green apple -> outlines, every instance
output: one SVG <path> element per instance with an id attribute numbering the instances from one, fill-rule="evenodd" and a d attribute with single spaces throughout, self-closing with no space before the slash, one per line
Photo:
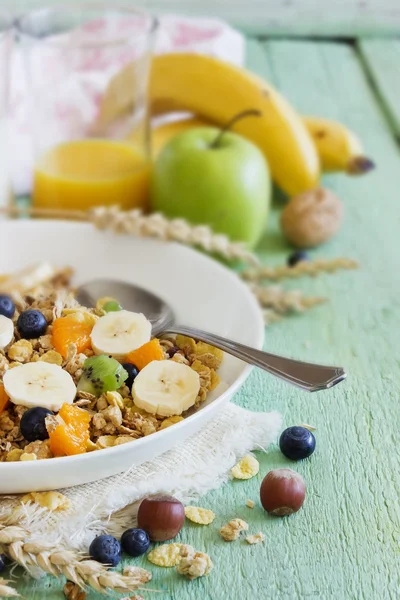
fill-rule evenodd
<path id="1" fill-rule="evenodd" d="M 211 127 L 196 128 L 180 133 L 169 141 L 158 156 L 153 169 L 151 188 L 151 197 L 152 209 L 163 213 L 170 218 L 180 217 L 186 219 L 193 224 L 209 224 L 215 232 L 227 234 L 232 240 L 244 242 L 249 248 L 253 248 L 259 240 L 265 228 L 270 199 L 271 185 L 268 166 L 262 153 L 255 145 L 238 134 Z"/>

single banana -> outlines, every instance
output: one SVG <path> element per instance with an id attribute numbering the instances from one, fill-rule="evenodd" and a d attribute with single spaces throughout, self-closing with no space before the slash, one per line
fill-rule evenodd
<path id="1" fill-rule="evenodd" d="M 3 382 L 5 390 L 10 399 L 14 404 L 21 405 L 28 408 L 37 406 L 47 408 L 53 411 L 58 411 L 64 403 L 72 404 L 76 395 L 76 387 L 70 374 L 64 370 L 60 366 L 42 361 L 30 363 L 15 367 L 6 371 L 3 378 Z"/>
<path id="2" fill-rule="evenodd" d="M 98 354 L 106 354 L 118 359 L 123 359 L 130 352 L 138 348 L 150 340 L 151 336 L 151 324 L 143 314 L 123 310 L 115 312 L 111 312 L 99 318 L 93 328 L 91 335 L 92 348 Z"/>
<path id="3" fill-rule="evenodd" d="M 321 166 L 323 172 L 344 171 L 352 175 L 366 173 L 374 168 L 374 163 L 365 156 L 361 142 L 354 133 L 338 122 L 317 117 L 304 117 L 303 120 L 313 139 L 320 158 Z M 157 156 L 169 139 L 181 132 L 197 127 L 204 127 L 213 126 L 214 124 L 199 117 L 193 117 L 165 123 L 159 125 L 152 130 L 151 144 L 153 156 Z"/>
<path id="4" fill-rule="evenodd" d="M 311 138 L 300 117 L 287 101 L 267 82 L 246 70 L 212 57 L 199 54 L 176 53 L 155 56 L 152 63 L 149 91 L 149 96 L 152 114 L 161 114 L 182 110 L 195 113 L 220 125 L 226 124 L 232 117 L 248 109 L 258 110 L 262 116 L 245 118 L 234 124 L 233 129 L 255 143 L 263 152 L 269 164 L 273 179 L 288 195 L 295 195 L 315 187 L 319 178 L 319 163 L 318 156 Z"/>
<path id="5" fill-rule="evenodd" d="M 14 325 L 13 321 L 4 315 L 0 315 L 0 349 L 4 350 L 11 342 L 14 337 Z"/>
<path id="6" fill-rule="evenodd" d="M 0 284 L 0 288 L 2 292 L 26 292 L 50 280 L 55 275 L 56 271 L 55 267 L 48 263 L 44 262 L 33 266 L 28 267 L 4 279 Z"/>
<path id="7" fill-rule="evenodd" d="M 153 361 L 143 368 L 135 378 L 132 390 L 132 395 L 136 406 L 150 413 L 166 417 L 180 415 L 194 405 L 197 396 L 200 388 L 200 381 L 198 373 L 186 365 L 169 360 Z"/>
<path id="8" fill-rule="evenodd" d="M 368 172 L 375 167 L 373 161 L 366 157 L 361 142 L 354 132 L 353 132 L 340 123 L 332 120 L 315 117 L 304 117 L 304 121 L 314 141 L 320 158 L 322 170 L 326 172 L 344 171 L 351 175 L 360 175 Z"/>

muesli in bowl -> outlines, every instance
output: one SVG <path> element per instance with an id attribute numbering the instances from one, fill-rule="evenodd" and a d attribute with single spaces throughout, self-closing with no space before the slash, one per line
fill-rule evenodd
<path id="1" fill-rule="evenodd" d="M 183 420 L 190 410 L 199 406 L 219 383 L 218 371 L 224 352 L 209 345 L 184 336 L 151 337 L 151 325 L 144 315 L 124 310 L 115 298 L 100 298 L 95 308 L 82 307 L 76 300 L 70 282 L 72 271 L 68 269 L 58 270 L 41 265 L 14 276 L 0 278 L 0 462 L 46 459 L 85 453 L 126 443 L 161 430 Z"/>

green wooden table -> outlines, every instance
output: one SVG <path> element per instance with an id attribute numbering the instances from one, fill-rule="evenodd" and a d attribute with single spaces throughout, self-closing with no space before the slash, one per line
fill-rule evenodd
<path id="1" fill-rule="evenodd" d="M 210 576 L 191 583 L 178 577 L 173 569 L 150 568 L 154 576 L 151 587 L 165 590 L 164 594 L 146 594 L 146 598 L 173 600 L 210 600 L 391 599 L 400 598 L 400 477 L 398 443 L 400 426 L 400 379 L 399 320 L 400 276 L 399 262 L 400 208 L 400 153 L 397 139 L 400 135 L 400 42 L 388 39 L 354 42 L 279 40 L 263 42 L 254 38 L 247 41 L 247 67 L 270 79 L 303 113 L 322 115 L 343 121 L 360 135 L 379 169 L 364 178 L 352 179 L 343 175 L 326 177 L 326 184 L 336 191 L 346 205 L 346 219 L 340 235 L 313 254 L 325 257 L 347 256 L 360 260 L 361 270 L 303 280 L 294 284 L 310 294 L 329 296 L 330 303 L 270 327 L 266 334 L 266 347 L 269 351 L 322 362 L 343 364 L 349 371 L 348 381 L 329 391 L 309 396 L 259 371 L 255 371 L 234 401 L 251 410 L 282 410 L 285 426 L 306 422 L 316 425 L 317 450 L 311 460 L 294 465 L 308 483 L 308 496 L 303 511 L 287 519 L 268 518 L 258 504 L 252 511 L 244 506 L 247 497 L 258 501 L 259 484 L 266 471 L 279 466 L 292 466 L 275 447 L 267 454 L 258 453 L 262 468 L 259 476 L 247 482 L 233 482 L 203 498 L 200 504 L 217 512 L 216 526 L 204 527 L 186 525 L 179 539 L 211 554 L 216 567 Z M 235 516 L 250 521 L 252 530 L 265 532 L 266 543 L 252 547 L 240 542 L 227 544 L 219 536 L 216 528 Z M 268 232 L 260 248 L 260 257 L 270 264 L 283 263 L 289 250 L 278 229 L 279 204 L 278 200 L 271 216 Z M 48 578 L 38 582 L 20 579 L 18 589 L 26 599 L 63 599 L 61 582 Z M 90 592 L 86 600 L 98 600 L 101 596 Z M 136 563 L 149 568 L 146 559 Z"/>

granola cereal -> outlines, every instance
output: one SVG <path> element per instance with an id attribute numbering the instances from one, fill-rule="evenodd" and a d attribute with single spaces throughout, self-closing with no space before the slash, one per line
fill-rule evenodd
<path id="1" fill-rule="evenodd" d="M 216 515 L 213 511 L 199 507 L 191 506 L 187 506 L 185 509 L 185 516 L 191 521 L 195 523 L 203 525 L 207 525 L 211 524 L 214 520 Z"/>
<path id="2" fill-rule="evenodd" d="M 7 402 L 0 412 L 0 462 L 39 460 L 100 450 L 132 442 L 170 427 L 182 421 L 202 404 L 220 382 L 217 371 L 223 358 L 222 351 L 186 336 L 166 335 L 154 344 L 151 339 L 151 324 L 147 322 L 148 339 L 143 338 L 142 344 L 131 349 L 136 353 L 143 348 L 139 371 L 127 386 L 127 373 L 120 365 L 129 360 L 129 351 L 116 348 L 115 352 L 95 345 L 94 330 L 100 331 L 105 319 L 121 318 L 132 319 L 140 316 L 124 310 L 109 314 L 103 308 L 105 298 L 101 300 L 97 308 L 87 308 L 78 303 L 70 286 L 71 270 L 48 267 L 44 278 L 40 268 L 36 266 L 14 276 L 7 276 L 2 281 L 16 308 L 12 321 L 13 335 L 4 351 L 0 349 L 0 384 L 3 384 Z M 168 372 L 186 372 L 190 393 L 176 385 L 174 392 L 179 398 L 166 399 L 167 407 L 163 407 L 162 402 L 151 404 L 151 392 L 143 399 L 135 391 L 135 382 L 155 359 L 168 364 Z M 34 407 L 46 408 L 52 412 L 43 420 L 49 439 L 36 439 L 29 433 L 26 440 L 21 432 L 20 421 L 25 411 Z M 22 327 L 16 328 L 17 319 L 28 309 L 34 309 L 41 312 L 48 327 L 38 327 L 37 335 L 25 335 Z M 57 379 L 61 372 L 68 390 L 67 394 L 57 392 L 57 385 L 49 391 L 44 383 L 39 394 L 29 382 L 30 373 L 45 383 L 51 375 Z M 101 356 L 111 358 L 117 365 L 112 373 L 100 371 L 96 379 L 90 371 L 88 360 L 97 361 Z M 199 510 L 194 517 L 199 523 L 211 518 L 206 511 Z M 158 346 L 158 356 L 147 355 L 149 348 Z M 15 382 L 22 382 L 22 395 L 16 391 Z M 27 374 L 28 380 L 25 385 L 23 373 Z M 189 507 L 189 514 L 195 507 Z"/>
<path id="3" fill-rule="evenodd" d="M 239 479 L 246 480 L 251 478 L 258 474 L 259 470 L 259 463 L 255 457 L 251 455 L 245 455 L 231 470 L 231 474 L 235 479 Z"/>
<path id="4" fill-rule="evenodd" d="M 164 544 L 155 548 L 148 553 L 147 558 L 152 564 L 163 567 L 174 567 L 179 563 L 180 559 L 180 550 L 183 544 L 177 543 L 171 543 L 169 544 Z"/>
<path id="5" fill-rule="evenodd" d="M 220 534 L 223 539 L 228 542 L 233 541 L 239 538 L 241 531 L 247 531 L 249 527 L 247 523 L 241 519 L 235 518 L 222 527 L 219 531 Z"/>
<path id="6" fill-rule="evenodd" d="M 253 500 L 249 499 L 247 499 L 246 502 L 246 506 L 249 508 L 253 509 L 255 505 L 255 502 Z"/>
<path id="7" fill-rule="evenodd" d="M 257 544 L 263 542 L 265 538 L 264 534 L 260 532 L 259 533 L 252 535 L 248 536 L 245 538 L 247 543 L 251 545 Z"/>
<path id="8" fill-rule="evenodd" d="M 176 569 L 178 574 L 185 576 L 190 581 L 209 574 L 213 567 L 213 563 L 208 555 L 204 553 L 195 551 L 190 545 L 183 545 L 180 549 L 180 559 Z"/>

